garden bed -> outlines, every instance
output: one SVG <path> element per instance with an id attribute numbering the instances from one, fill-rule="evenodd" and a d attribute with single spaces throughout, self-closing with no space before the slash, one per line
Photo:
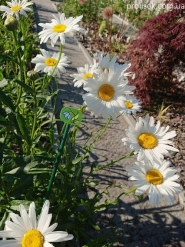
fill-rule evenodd
<path id="1" fill-rule="evenodd" d="M 156 119 L 161 121 L 163 126 L 170 125 L 170 130 L 174 130 L 177 132 L 177 136 L 174 138 L 174 142 L 175 146 L 179 149 L 179 153 L 174 153 L 170 158 L 170 160 L 174 166 L 178 169 L 178 174 L 179 174 L 182 186 L 185 188 L 185 100 L 184 102 L 185 92 L 184 90 L 185 86 L 185 81 L 181 81 L 177 86 L 177 89 L 175 93 L 169 89 L 166 93 L 162 92 L 158 92 L 154 91 L 150 93 L 151 99 L 151 103 L 144 106 L 141 113 L 138 113 L 135 117 L 136 119 L 141 116 L 142 117 L 148 113 Z M 88 30 L 87 34 L 85 36 L 81 34 L 77 33 L 77 38 L 80 43 L 84 46 L 92 58 L 97 58 L 98 52 L 102 52 L 105 54 L 110 53 L 117 57 L 117 62 L 121 64 L 127 62 L 124 56 L 124 52 L 129 44 L 130 36 L 133 40 L 135 34 L 137 30 L 131 25 L 117 25 L 118 30 L 120 30 L 119 37 L 119 43 L 117 43 L 117 50 L 113 43 L 109 44 L 108 36 L 104 35 L 98 36 L 98 24 L 94 22 L 88 26 L 84 23 L 81 25 Z M 160 108 L 164 102 L 164 108 L 171 106 L 160 116 Z M 179 72 L 179 78 L 181 76 Z"/>

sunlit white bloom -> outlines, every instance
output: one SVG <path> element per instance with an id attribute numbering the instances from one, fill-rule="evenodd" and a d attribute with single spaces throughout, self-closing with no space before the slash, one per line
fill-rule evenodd
<path id="1" fill-rule="evenodd" d="M 147 191 L 148 194 L 150 203 L 156 206 L 159 202 L 161 197 L 163 196 L 170 204 L 174 203 L 174 194 L 179 194 L 182 190 L 181 186 L 177 183 L 178 181 L 179 176 L 174 174 L 178 171 L 176 169 L 169 167 L 170 163 L 169 161 L 163 161 L 155 163 L 155 162 L 148 160 L 146 161 L 136 162 L 135 165 L 130 168 L 126 168 L 127 172 L 132 176 L 128 179 L 131 180 L 136 180 L 133 185 L 138 187 L 137 188 L 135 192 L 136 195 L 140 195 Z"/>
<path id="2" fill-rule="evenodd" d="M 36 64 L 34 71 L 39 72 L 39 71 L 47 73 L 49 75 L 51 74 L 55 66 L 56 65 L 59 58 L 59 54 L 61 53 L 55 53 L 52 55 L 47 51 L 44 49 L 40 49 L 40 50 L 42 54 L 43 55 L 39 54 L 36 57 L 31 60 L 31 62 Z M 67 55 L 66 57 L 64 53 L 62 53 L 60 60 L 57 66 L 53 75 L 55 75 L 60 76 L 60 72 L 65 73 L 66 71 L 64 67 L 68 66 L 69 61 L 67 59 Z"/>
<path id="3" fill-rule="evenodd" d="M 29 12 L 32 11 L 32 8 L 27 7 L 33 4 L 33 2 L 32 1 L 22 0 L 12 0 L 11 2 L 7 2 L 7 5 L 10 7 L 4 6 L 5 5 L 0 6 L 0 11 L 4 11 L 4 13 L 2 17 L 4 18 L 6 16 L 11 15 L 15 15 L 18 20 L 19 18 L 19 14 L 24 16 L 27 17 L 27 13 L 25 12 Z"/>
<path id="4" fill-rule="evenodd" d="M 54 247 L 50 242 L 62 242 L 67 241 L 73 239 L 73 235 L 67 233 L 63 231 L 57 231 L 53 232 L 57 226 L 57 222 L 49 226 L 52 218 L 52 214 L 48 214 L 49 210 L 49 205 L 50 205 L 49 201 L 46 201 L 43 206 L 41 213 L 37 222 L 36 217 L 35 206 L 34 202 L 31 203 L 29 209 L 29 214 L 23 205 L 20 205 L 20 216 L 14 213 L 10 213 L 10 217 L 13 221 L 6 221 L 5 226 L 5 230 L 0 232 L 0 238 L 11 238 L 11 240 L 0 240 L 0 246 L 3 247 L 33 247 L 31 246 L 38 247 Z"/>
<path id="5" fill-rule="evenodd" d="M 171 150 L 177 152 L 179 150 L 173 147 L 173 142 L 168 139 L 175 137 L 177 132 L 173 131 L 167 132 L 169 128 L 169 126 L 165 127 L 160 127 L 160 122 L 159 120 L 155 126 L 154 123 L 154 118 L 153 118 L 148 115 L 144 118 L 139 117 L 139 119 L 136 123 L 135 127 L 134 128 L 130 126 L 126 131 L 126 135 L 127 137 L 122 139 L 122 140 L 126 146 L 127 145 L 131 147 L 130 148 L 135 150 L 136 153 L 138 153 L 138 159 L 139 161 L 143 159 L 144 158 L 151 159 L 149 160 L 155 159 L 157 160 L 164 159 L 164 155 L 168 155 L 168 150 Z"/>
<path id="6" fill-rule="evenodd" d="M 136 112 L 140 112 L 141 110 L 141 104 L 140 106 L 141 102 L 134 96 L 127 95 L 125 96 L 124 105 L 124 109 L 120 112 L 126 115 L 130 115 L 132 112 L 132 114 L 136 114 Z"/>
<path id="7" fill-rule="evenodd" d="M 75 82 L 74 85 L 75 87 L 79 87 L 83 85 L 86 85 L 87 81 L 87 79 L 88 77 L 93 78 L 93 75 L 97 69 L 97 68 L 96 64 L 92 65 L 85 64 L 85 66 L 83 67 L 78 67 L 77 70 L 78 74 L 73 74 L 70 76 L 74 78 L 73 82 Z"/>
<path id="8" fill-rule="evenodd" d="M 126 82 L 122 79 L 118 73 L 110 68 L 109 71 L 105 70 L 104 72 L 102 71 L 97 74 L 94 74 L 94 78 L 92 78 L 88 77 L 86 85 L 84 85 L 84 90 L 88 92 L 88 93 L 83 96 L 84 102 L 87 106 L 89 110 L 90 110 L 97 116 L 103 115 L 107 120 L 110 115 L 114 119 L 119 115 L 124 103 L 125 98 L 122 94 L 132 94 L 132 90 L 136 88 L 133 86 L 128 86 Z"/>
<path id="9" fill-rule="evenodd" d="M 108 54 L 105 56 L 103 56 L 103 53 L 99 52 L 98 55 L 98 64 L 99 68 L 104 71 L 105 70 L 109 71 L 109 69 L 114 69 L 115 72 L 121 75 L 123 75 L 126 69 L 128 69 L 130 66 L 130 64 L 126 64 L 122 65 L 117 63 L 116 62 L 117 59 L 115 55 L 112 59 L 110 59 L 110 55 Z"/>
<path id="10" fill-rule="evenodd" d="M 46 24 L 41 23 L 37 24 L 42 27 L 43 27 L 43 31 L 39 32 L 40 42 L 41 43 L 46 43 L 49 38 L 51 39 L 51 46 L 55 47 L 54 46 L 58 39 L 59 38 L 62 45 L 66 44 L 65 43 L 65 34 L 71 32 L 77 32 L 75 31 L 83 32 L 84 30 L 84 29 L 79 27 L 78 22 L 81 21 L 81 20 L 83 16 L 82 15 L 75 18 L 72 17 L 66 18 L 64 13 L 63 13 L 61 14 L 60 14 L 59 18 L 54 15 L 53 14 L 54 19 L 51 20 L 51 23 L 44 23 Z"/>

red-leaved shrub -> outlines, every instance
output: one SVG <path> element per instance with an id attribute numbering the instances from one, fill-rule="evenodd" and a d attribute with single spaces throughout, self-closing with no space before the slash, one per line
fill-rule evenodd
<path id="1" fill-rule="evenodd" d="M 152 92 L 157 92 L 159 91 L 165 93 L 171 92 L 175 93 L 177 88 L 178 78 L 175 72 L 176 68 L 185 68 L 185 8 L 185 0 L 169 0 L 165 2 L 166 6 L 170 4 L 174 7 L 167 12 L 162 13 L 147 21 L 143 27 L 138 32 L 135 40 L 132 41 L 126 52 L 127 59 L 131 62 L 131 66 L 129 70 L 135 73 L 135 79 L 131 80 L 130 84 L 136 86 L 135 95 L 142 100 L 144 104 L 150 101 L 150 96 Z"/>

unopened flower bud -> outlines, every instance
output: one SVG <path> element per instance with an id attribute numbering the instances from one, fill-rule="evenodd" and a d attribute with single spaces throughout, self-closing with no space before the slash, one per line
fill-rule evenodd
<path id="1" fill-rule="evenodd" d="M 5 27 L 10 31 L 13 31 L 18 29 L 18 22 L 16 18 L 10 15 L 8 16 L 7 17 L 4 23 Z"/>
<path id="2" fill-rule="evenodd" d="M 31 79 L 31 80 L 35 80 L 39 78 L 39 74 L 35 71 L 33 70 L 31 70 L 27 72 L 27 77 Z"/>
<path id="3" fill-rule="evenodd" d="M 113 15 L 113 11 L 112 7 L 108 7 L 104 8 L 104 9 L 102 13 L 104 19 L 110 19 Z"/>

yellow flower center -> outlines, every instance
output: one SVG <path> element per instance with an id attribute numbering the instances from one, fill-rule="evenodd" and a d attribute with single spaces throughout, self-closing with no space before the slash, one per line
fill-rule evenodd
<path id="1" fill-rule="evenodd" d="M 61 33 L 65 31 L 67 27 L 66 25 L 62 24 L 58 24 L 54 26 L 52 30 L 54 32 Z"/>
<path id="2" fill-rule="evenodd" d="M 53 58 L 48 58 L 45 60 L 45 64 L 48 66 L 55 66 L 57 62 L 57 60 Z"/>
<path id="3" fill-rule="evenodd" d="M 109 84 L 104 84 L 99 88 L 98 93 L 98 95 L 101 100 L 107 101 L 111 100 L 114 96 L 115 91 L 113 87 Z"/>
<path id="4" fill-rule="evenodd" d="M 139 145 L 145 149 L 152 149 L 157 146 L 158 142 L 156 137 L 153 134 L 145 132 L 145 133 L 140 134 L 138 137 L 138 139 Z"/>
<path id="5" fill-rule="evenodd" d="M 22 10 L 22 6 L 18 5 L 14 6 L 11 8 L 12 12 L 16 12 L 20 10 L 21 8 Z"/>
<path id="6" fill-rule="evenodd" d="M 33 229 L 28 231 L 27 231 L 23 237 L 22 240 L 22 247 L 43 247 L 44 239 L 43 235 L 37 230 Z"/>
<path id="7" fill-rule="evenodd" d="M 132 109 L 133 105 L 130 101 L 126 101 L 125 103 L 124 101 L 125 106 L 130 109 L 131 107 Z"/>
<path id="8" fill-rule="evenodd" d="M 153 169 L 149 170 L 148 170 L 146 174 L 146 180 L 150 183 L 154 185 L 158 185 L 163 183 L 163 177 L 161 173 L 157 170 Z"/>
<path id="9" fill-rule="evenodd" d="M 83 76 L 83 79 L 86 80 L 87 78 L 88 77 L 93 78 L 93 74 L 89 73 L 85 73 Z"/>

